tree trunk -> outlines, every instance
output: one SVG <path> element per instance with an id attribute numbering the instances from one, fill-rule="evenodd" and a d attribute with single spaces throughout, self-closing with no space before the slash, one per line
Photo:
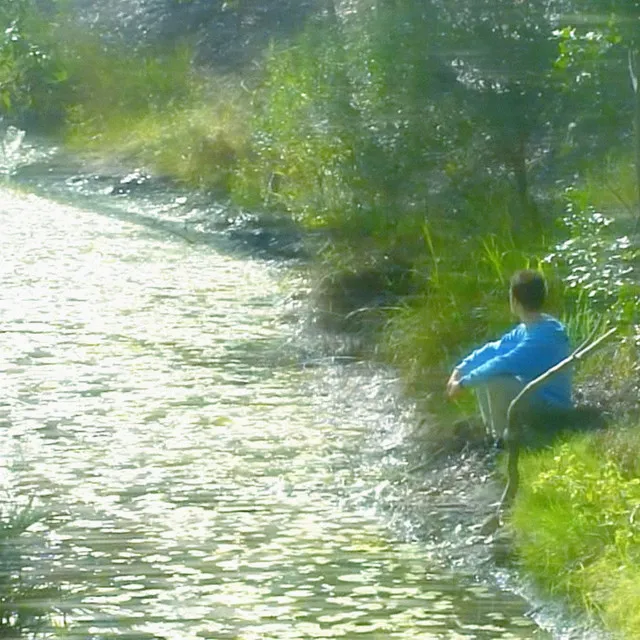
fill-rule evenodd
<path id="1" fill-rule="evenodd" d="M 542 229 L 542 224 L 538 208 L 530 195 L 527 166 L 527 161 L 526 136 L 520 133 L 515 141 L 509 141 L 506 143 L 512 145 L 508 155 L 515 182 L 516 190 L 526 227 L 537 233 L 541 233 Z"/>

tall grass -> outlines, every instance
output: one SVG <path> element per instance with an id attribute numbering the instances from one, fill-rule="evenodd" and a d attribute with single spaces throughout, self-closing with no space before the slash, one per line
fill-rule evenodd
<path id="1" fill-rule="evenodd" d="M 495 339 L 515 321 L 509 310 L 508 290 L 510 277 L 516 269 L 537 267 L 540 263 L 534 256 L 517 247 L 512 238 L 504 242 L 494 234 L 457 240 L 445 234 L 432 232 L 425 225 L 423 261 L 415 266 L 425 273 L 426 286 L 416 298 L 401 306 L 389 320 L 386 328 L 384 345 L 387 354 L 400 368 L 404 368 L 408 379 L 413 387 L 424 386 L 425 376 L 441 376 L 467 351 L 488 339 Z"/>
<path id="2" fill-rule="evenodd" d="M 219 78 L 194 72 L 191 50 L 186 46 L 171 52 L 138 52 L 108 49 L 93 40 L 76 38 L 69 41 L 64 53 L 64 60 L 74 87 L 73 100 L 67 111 L 66 140 L 72 148 L 114 155 L 130 164 L 142 165 L 152 171 L 198 188 L 229 191 L 239 156 L 244 155 L 248 131 L 248 101 L 242 79 L 233 77 Z"/>
<path id="3" fill-rule="evenodd" d="M 159 53 L 154 51 L 135 50 L 122 44 L 118 47 L 104 44 L 93 37 L 84 36 L 76 31 L 67 32 L 61 29 L 58 36 L 66 36 L 65 45 L 60 54 L 61 61 L 67 70 L 72 84 L 74 102 L 86 112 L 96 128 L 103 126 L 114 115 L 129 114 L 132 118 L 190 103 L 194 88 L 190 49 L 186 46 L 173 51 Z"/>
<path id="4" fill-rule="evenodd" d="M 235 168 L 246 147 L 247 132 L 243 115 L 247 109 L 238 99 L 238 93 L 243 90 L 220 81 L 220 90 L 216 98 L 196 97 L 188 104 L 180 107 L 170 106 L 161 111 L 151 110 L 133 115 L 126 112 L 115 112 L 97 122 L 91 118 L 85 108 L 76 107 L 70 112 L 67 142 L 71 148 L 81 151 L 89 151 L 118 158 L 130 166 L 142 166 L 154 173 L 199 189 L 227 192 L 231 189 Z"/>

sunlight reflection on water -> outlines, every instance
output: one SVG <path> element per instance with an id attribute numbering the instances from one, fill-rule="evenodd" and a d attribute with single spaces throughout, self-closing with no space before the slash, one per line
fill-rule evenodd
<path id="1" fill-rule="evenodd" d="M 281 306 L 283 269 L 268 263 L 230 257 L 205 246 L 192 246 L 158 232 L 35 198 L 6 192 L 0 210 L 3 293 L 0 300 L 3 401 L 10 407 L 0 442 L 3 452 L 1 488 L 15 495 L 34 496 L 52 513 L 48 523 L 53 580 L 64 587 L 62 600 L 51 604 L 68 615 L 67 639 L 126 638 L 276 640 L 308 638 L 543 638 L 525 614 L 526 604 L 514 597 L 473 585 L 436 567 L 420 545 L 394 542 L 373 514 L 354 509 L 348 499 L 353 488 L 372 488 L 379 482 L 375 465 L 361 465 L 372 426 L 403 419 L 393 408 L 392 381 L 366 364 L 302 366 Z"/>

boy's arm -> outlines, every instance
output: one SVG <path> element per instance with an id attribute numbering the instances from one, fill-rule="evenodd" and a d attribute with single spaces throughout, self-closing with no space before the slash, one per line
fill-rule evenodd
<path id="1" fill-rule="evenodd" d="M 505 334 L 497 341 L 489 342 L 474 351 L 457 365 L 454 370 L 459 371 L 461 377 L 465 378 L 471 372 L 493 359 L 509 352 L 515 348 L 520 342 L 521 338 L 519 334 L 518 327 L 517 327 Z"/>
<path id="2" fill-rule="evenodd" d="M 513 348 L 486 361 L 482 364 L 462 376 L 460 381 L 464 386 L 472 387 L 485 382 L 492 377 L 503 375 L 509 375 L 518 376 L 531 367 L 531 362 L 536 360 L 541 348 L 545 348 L 539 341 L 528 336 Z"/>

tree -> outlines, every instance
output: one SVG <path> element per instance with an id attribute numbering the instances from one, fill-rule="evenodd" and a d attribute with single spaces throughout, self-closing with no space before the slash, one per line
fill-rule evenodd
<path id="1" fill-rule="evenodd" d="M 553 39 L 554 17 L 549 0 L 531 0 L 524 2 L 509 0 L 458 0 L 435 3 L 439 6 L 441 20 L 448 28 L 440 34 L 438 48 L 456 71 L 464 94 L 462 98 L 476 126 L 484 130 L 490 153 L 510 171 L 521 207 L 529 226 L 539 230 L 541 221 L 530 191 L 529 165 L 535 143 L 541 144 L 554 125 L 554 112 L 557 108 L 558 88 L 553 76 L 554 61 L 557 56 L 557 46 Z"/>
<path id="2" fill-rule="evenodd" d="M 618 143 L 621 131 L 634 130 L 634 151 L 636 171 L 638 213 L 636 220 L 636 232 L 640 218 L 640 0 L 584 0 L 578 4 L 582 12 L 580 21 L 568 22 L 557 32 L 560 48 L 558 67 L 566 73 L 574 86 L 589 91 L 588 111 L 604 113 L 613 123 L 616 135 L 612 136 Z M 596 104 L 600 109 L 593 109 Z"/>

